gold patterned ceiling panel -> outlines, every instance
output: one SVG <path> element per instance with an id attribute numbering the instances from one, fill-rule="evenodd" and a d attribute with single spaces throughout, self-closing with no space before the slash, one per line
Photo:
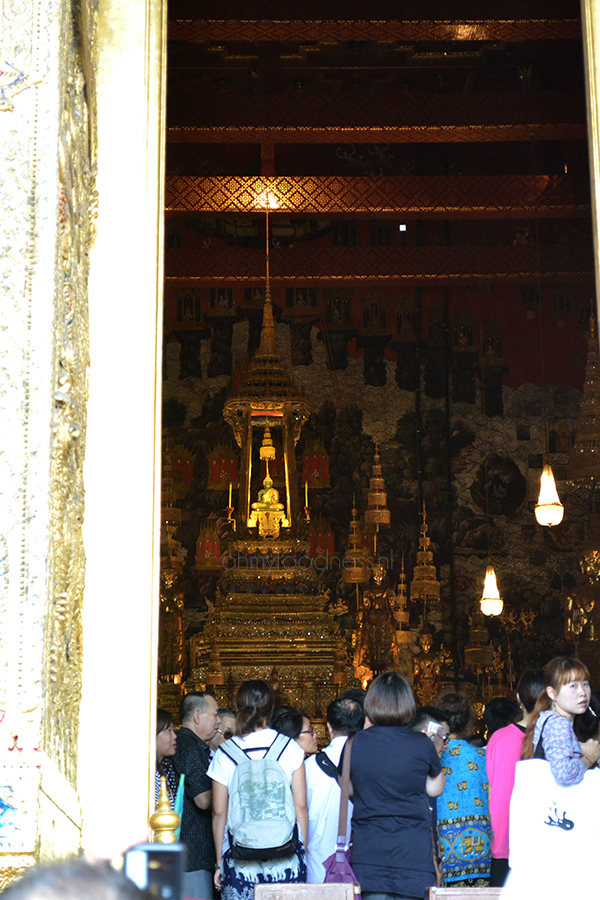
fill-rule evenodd
<path id="1" fill-rule="evenodd" d="M 540 272 L 543 280 L 588 280 L 594 277 L 593 253 L 591 245 L 552 246 L 539 253 L 535 247 L 489 246 L 369 247 L 357 252 L 356 248 L 316 248 L 296 243 L 293 247 L 272 250 L 271 259 L 271 282 L 302 283 L 353 281 L 451 281 L 461 279 L 512 279 L 518 281 L 537 281 Z M 264 251 L 236 246 L 227 247 L 226 253 L 221 246 L 197 250 L 167 250 L 165 257 L 166 281 L 202 281 L 211 282 L 264 281 Z"/>
<path id="2" fill-rule="evenodd" d="M 270 41 L 286 42 L 307 41 L 323 42 L 354 41 L 396 41 L 419 42 L 446 41 L 497 41 L 512 42 L 542 40 L 573 40 L 581 38 L 581 21 L 573 18 L 540 18 L 531 19 L 425 20 L 393 20 L 361 19 L 286 21 L 259 19 L 184 19 L 170 20 L 168 28 L 168 39 L 195 42 L 220 41 L 247 42 Z"/>
<path id="3" fill-rule="evenodd" d="M 267 193 L 275 195 L 280 212 L 305 215 L 352 214 L 403 215 L 417 217 L 439 218 L 482 217 L 492 214 L 510 217 L 585 215 L 590 213 L 585 198 L 575 198 L 573 182 L 569 176 L 474 176 L 324 177 L 257 177 L 227 176 L 204 178 L 189 176 L 169 176 L 166 180 L 166 210 L 171 211 L 194 211 L 248 214 L 260 210 L 259 198 Z"/>
<path id="4" fill-rule="evenodd" d="M 544 124 L 538 121 L 534 124 L 480 125 L 446 125 L 387 127 L 320 127 L 304 126 L 294 127 L 233 126 L 215 127 L 171 126 L 167 129 L 167 141 L 175 143 L 259 143 L 282 144 L 319 143 L 325 144 L 338 143 L 443 143 L 517 141 L 585 140 L 587 131 L 585 123 Z"/>

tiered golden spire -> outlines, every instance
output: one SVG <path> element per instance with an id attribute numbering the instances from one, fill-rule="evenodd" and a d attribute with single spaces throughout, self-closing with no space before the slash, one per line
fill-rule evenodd
<path id="1" fill-rule="evenodd" d="M 593 315 L 590 320 L 590 335 L 588 339 L 588 351 L 581 407 L 581 419 L 576 431 L 574 446 L 570 454 L 569 467 L 569 481 L 576 486 L 594 489 L 600 480 L 600 364 L 598 340 L 595 318 Z"/>
<path id="2" fill-rule="evenodd" d="M 212 687 L 219 686 L 224 684 L 224 677 L 217 640 L 214 637 L 211 646 L 210 656 L 206 680 L 206 684 Z"/>
<path id="3" fill-rule="evenodd" d="M 436 621 L 442 617 L 438 610 L 432 609 L 432 604 L 439 604 L 440 596 L 440 584 L 438 580 L 436 567 L 433 563 L 433 553 L 430 549 L 431 542 L 428 534 L 425 502 L 423 502 L 421 532 L 419 542 L 420 549 L 417 553 L 417 564 L 414 569 L 410 590 L 411 601 L 421 600 L 424 605 L 423 626 L 431 619 L 435 619 L 429 624 L 439 625 L 442 621 Z"/>
<path id="4" fill-rule="evenodd" d="M 408 644 L 412 642 L 413 636 L 409 629 L 409 612 L 407 606 L 407 590 L 404 559 L 403 555 L 402 562 L 402 566 L 396 591 L 396 596 L 394 612 L 394 617 L 397 625 L 396 636 L 396 642 L 399 644 Z"/>
<path id="5" fill-rule="evenodd" d="M 391 519 L 390 511 L 387 507 L 387 494 L 385 490 L 385 481 L 383 477 L 379 449 L 379 445 L 376 441 L 374 461 L 372 469 L 372 476 L 370 480 L 370 488 L 368 494 L 368 506 L 365 512 L 365 523 L 369 525 L 375 525 L 377 529 L 381 525 L 389 526 Z"/>
<path id="6" fill-rule="evenodd" d="M 491 667 L 493 663 L 493 647 L 490 641 L 490 635 L 486 625 L 484 615 L 477 605 L 471 617 L 471 627 L 469 633 L 469 641 L 465 648 L 465 663 L 468 668 L 476 672 L 481 672 L 485 669 Z"/>
<path id="7" fill-rule="evenodd" d="M 369 573 L 364 563 L 364 554 L 363 549 L 359 546 L 361 538 L 358 531 L 359 525 L 357 519 L 356 499 L 354 494 L 353 499 L 352 517 L 350 524 L 350 531 L 348 541 L 348 545 L 344 559 L 343 565 L 342 580 L 343 584 L 360 584 L 369 581 Z"/>
<path id="8" fill-rule="evenodd" d="M 301 399 L 301 395 L 297 391 L 291 381 L 276 343 L 272 301 L 270 287 L 266 286 L 260 344 L 251 362 L 247 377 L 239 392 L 239 398 L 266 399 Z M 227 407 L 234 403 L 235 398 L 227 402 Z"/>

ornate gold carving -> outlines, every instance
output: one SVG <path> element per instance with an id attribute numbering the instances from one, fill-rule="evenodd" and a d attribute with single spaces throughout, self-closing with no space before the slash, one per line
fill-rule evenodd
<path id="1" fill-rule="evenodd" d="M 35 864 L 36 860 L 34 854 L 22 854 L 0 853 L 0 892 L 3 892 L 11 884 L 26 873 L 29 868 Z"/>
<path id="2" fill-rule="evenodd" d="M 357 176 L 299 177 L 277 176 L 223 176 L 208 178 L 189 176 L 169 176 L 166 180 L 166 210 L 173 211 L 229 212 L 242 214 L 257 213 L 257 196 L 269 191 L 278 198 L 278 212 L 294 214 L 361 213 L 420 215 L 448 217 L 465 216 L 476 217 L 492 213 L 505 216 L 541 214 L 551 215 L 590 211 L 587 200 L 576 200 L 573 180 L 569 175 L 509 176 L 460 176 L 384 176 L 376 178 Z"/>
<path id="3" fill-rule="evenodd" d="M 61 106 L 59 129 L 59 198 L 57 222 L 59 265 L 56 275 L 55 311 L 53 332 L 54 350 L 54 405 L 52 422 L 51 491 L 51 511 L 44 685 L 43 748 L 75 789 L 78 737 L 78 721 L 81 681 L 82 604 L 85 564 L 82 531 L 84 512 L 83 468 L 86 431 L 87 371 L 89 360 L 87 294 L 92 211 L 97 200 L 94 187 L 95 127 L 90 111 L 95 103 L 93 64 L 95 36 L 95 12 L 91 0 L 79 6 L 80 18 L 74 22 L 71 6 L 63 6 L 60 74 Z"/>

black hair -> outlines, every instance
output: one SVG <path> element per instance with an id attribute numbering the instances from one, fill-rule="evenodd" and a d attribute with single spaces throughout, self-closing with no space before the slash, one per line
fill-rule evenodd
<path id="1" fill-rule="evenodd" d="M 451 734 L 456 735 L 463 735 L 468 729 L 471 719 L 471 708 L 468 699 L 463 694 L 455 692 L 446 692 L 439 696 L 437 702 L 440 708 L 443 712 Z"/>
<path id="2" fill-rule="evenodd" d="M 521 716 L 519 705 L 513 700 L 507 697 L 494 697 L 488 702 L 485 708 L 483 716 L 483 720 L 487 730 L 488 738 L 496 731 L 513 723 Z"/>
<path id="3" fill-rule="evenodd" d="M 575 715 L 573 722 L 573 727 L 578 741 L 584 743 L 591 738 L 598 738 L 598 734 L 600 727 L 600 696 L 599 692 L 595 691 L 591 694 L 589 707 L 584 714 Z"/>
<path id="4" fill-rule="evenodd" d="M 367 691 L 361 688 L 353 688 L 349 689 L 341 694 L 339 699 L 349 699 L 354 700 L 364 706 L 364 702 L 367 692 Z"/>
<path id="5" fill-rule="evenodd" d="M 327 708 L 327 723 L 332 727 L 334 734 L 346 735 L 354 733 L 363 729 L 364 723 L 364 709 L 363 704 L 352 698 L 348 697 L 341 697 L 332 701 Z"/>
<path id="6" fill-rule="evenodd" d="M 162 708 L 158 708 L 156 718 L 156 735 L 174 726 L 174 718 L 170 712 Z"/>
<path id="7" fill-rule="evenodd" d="M 164 731 L 174 727 L 174 720 L 172 714 L 168 711 L 162 708 L 157 708 L 156 725 L 156 734 L 157 736 Z M 160 775 L 165 777 L 166 773 L 165 767 L 163 764 L 165 760 L 159 760 L 157 756 L 156 763 L 156 767 Z"/>
<path id="8" fill-rule="evenodd" d="M 269 723 L 271 727 L 280 733 L 296 740 L 301 735 L 304 715 L 301 711 L 289 706 L 279 706 L 274 709 Z"/>
<path id="9" fill-rule="evenodd" d="M 365 699 L 365 714 L 373 725 L 392 726 L 408 725 L 413 718 L 416 711 L 416 706 L 410 685 L 404 677 L 395 672 L 386 672 L 376 677 L 370 686 Z"/>
<path id="10" fill-rule="evenodd" d="M 517 685 L 516 692 L 527 713 L 531 714 L 540 695 L 545 689 L 545 679 L 544 670 L 540 668 L 539 669 L 529 670 L 522 674 Z"/>
<path id="11" fill-rule="evenodd" d="M 262 680 L 250 680 L 243 683 L 238 690 L 237 699 L 236 734 L 241 736 L 249 734 L 265 725 L 272 713 L 274 701 L 274 692 L 268 683 Z"/>
<path id="12" fill-rule="evenodd" d="M 416 731 L 422 731 L 429 721 L 433 721 L 438 724 L 447 723 L 447 717 L 439 707 L 430 705 L 426 705 L 418 708 L 415 716 L 411 722 L 409 727 Z"/>
<path id="13" fill-rule="evenodd" d="M 189 691 L 184 697 L 180 704 L 179 713 L 180 720 L 182 725 L 193 716 L 194 711 L 198 708 L 204 713 L 207 705 L 207 698 L 211 697 L 214 699 L 213 695 L 207 692 Z"/>
<path id="14" fill-rule="evenodd" d="M 9 900 L 64 900 L 79 900 L 83 897 L 90 900 L 151 900 L 151 894 L 141 890 L 122 872 L 117 871 L 108 861 L 99 861 L 91 863 L 81 858 L 55 864 L 49 864 L 32 867 L 20 878 L 3 891 L 3 895 Z"/>

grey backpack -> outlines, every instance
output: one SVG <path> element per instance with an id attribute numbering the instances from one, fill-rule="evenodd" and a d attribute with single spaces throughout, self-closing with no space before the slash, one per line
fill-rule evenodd
<path id="1" fill-rule="evenodd" d="M 219 747 L 234 763 L 236 767 L 229 788 L 228 824 L 230 845 L 233 858 L 241 860 L 267 860 L 289 857 L 296 852 L 298 845 L 298 834 L 293 796 L 283 768 L 278 761 L 291 739 L 279 733 L 269 748 L 252 748 L 250 752 L 266 750 L 262 759 L 254 759 L 231 738 Z"/>

